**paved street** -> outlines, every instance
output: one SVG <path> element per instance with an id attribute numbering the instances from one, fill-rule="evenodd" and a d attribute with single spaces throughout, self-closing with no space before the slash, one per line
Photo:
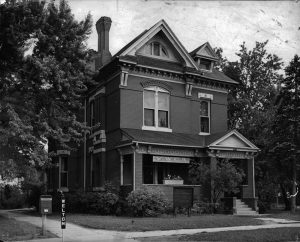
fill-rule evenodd
<path id="1" fill-rule="evenodd" d="M 113 231 L 94 229 L 85 228 L 71 223 L 67 223 L 67 228 L 63 231 L 64 235 L 64 242 L 72 241 L 76 242 L 85 241 L 83 242 L 92 241 L 138 241 L 138 238 L 146 237 L 169 236 L 174 235 L 193 234 L 207 232 L 205 233 L 227 231 L 250 230 L 273 228 L 294 227 L 300 227 L 300 222 L 291 220 L 261 217 L 256 219 L 264 220 L 267 224 L 261 225 L 242 226 L 228 227 L 212 228 L 198 229 L 182 229 L 178 230 L 158 231 L 134 232 L 127 232 Z M 34 242 L 40 241 L 44 242 L 57 242 L 62 241 L 62 231 L 60 228 L 60 221 L 55 220 L 51 219 L 47 219 L 47 230 L 54 234 L 58 236 L 58 238 L 31 240 L 29 241 Z M 42 222 L 40 217 L 29 216 L 25 215 L 18 215 L 11 213 L 7 211 L 0 210 L 0 213 L 6 216 L 14 217 L 16 219 L 20 221 L 27 222 L 40 227 Z"/>

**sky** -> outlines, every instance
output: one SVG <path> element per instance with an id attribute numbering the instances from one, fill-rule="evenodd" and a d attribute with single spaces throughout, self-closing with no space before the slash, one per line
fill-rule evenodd
<path id="1" fill-rule="evenodd" d="M 77 19 L 83 19 L 89 12 L 92 14 L 94 23 L 102 16 L 109 16 L 112 20 L 112 24 L 110 32 L 110 50 L 113 55 L 126 44 L 143 31 L 149 28 L 162 19 L 166 21 L 181 42 L 189 52 L 193 50 L 207 41 L 214 47 L 219 47 L 223 48 L 223 53 L 229 60 L 233 61 L 237 59 L 235 53 L 239 51 L 241 44 L 245 41 L 248 48 L 253 48 L 256 41 L 263 42 L 261 41 L 269 40 L 267 47 L 269 53 L 276 54 L 287 64 L 292 58 L 296 54 L 300 55 L 300 1 L 202 1 L 184 0 L 186 1 L 174 0 L 163 1 L 155 0 L 87 0 L 83 1 L 75 0 L 69 0 L 69 3 Z M 97 35 L 95 27 L 93 27 L 93 32 L 88 42 L 89 47 L 97 50 Z"/>

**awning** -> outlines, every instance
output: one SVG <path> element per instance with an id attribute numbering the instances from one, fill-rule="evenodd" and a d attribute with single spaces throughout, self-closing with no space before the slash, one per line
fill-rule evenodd
<path id="1" fill-rule="evenodd" d="M 178 157 L 162 156 L 153 156 L 153 162 L 166 163 L 178 163 L 189 164 L 190 162 L 190 158 L 182 157 Z"/>

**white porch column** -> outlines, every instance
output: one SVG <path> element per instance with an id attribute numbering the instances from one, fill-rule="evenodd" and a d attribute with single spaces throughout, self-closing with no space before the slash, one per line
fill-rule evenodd
<path id="1" fill-rule="evenodd" d="M 120 185 L 123 185 L 124 184 L 123 171 L 123 164 L 124 160 L 123 155 L 120 154 Z"/>
<path id="2" fill-rule="evenodd" d="M 210 169 L 212 170 L 216 170 L 217 162 L 217 158 L 215 157 L 210 157 Z M 211 192 L 211 197 L 210 199 L 212 204 L 213 202 L 213 189 L 212 189 L 214 186 L 214 181 L 211 180 L 210 185 L 211 183 L 211 190 L 210 188 Z"/>
<path id="3" fill-rule="evenodd" d="M 249 159 L 248 160 L 248 185 L 252 192 L 251 193 L 252 197 L 255 198 L 255 172 L 254 168 L 255 170 L 254 163 L 254 157 L 253 157 Z"/>

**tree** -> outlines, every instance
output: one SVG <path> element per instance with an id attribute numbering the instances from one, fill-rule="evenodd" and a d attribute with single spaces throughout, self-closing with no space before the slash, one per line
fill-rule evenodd
<path id="1" fill-rule="evenodd" d="M 93 75 L 87 64 L 90 60 L 90 52 L 85 43 L 91 32 L 92 22 L 90 14 L 81 22 L 76 21 L 66 1 L 61 0 L 58 6 L 53 1 L 47 4 L 37 1 L 24 1 L 20 2 L 8 1 L 0 5 L 1 17 L 0 28 L 5 30 L 0 35 L 0 66 L 9 68 L 1 69 L 0 76 L 1 81 L 0 90 L 0 111 L 1 115 L 0 130 L 0 160 L 6 161 L 10 159 L 15 160 L 19 167 L 25 166 L 46 167 L 51 158 L 43 147 L 48 143 L 52 148 L 73 149 L 81 142 L 86 126 L 80 118 L 83 96 L 89 85 L 95 84 L 92 79 Z M 27 57 L 24 53 L 31 47 Z"/>
<path id="2" fill-rule="evenodd" d="M 217 164 L 215 169 L 210 167 L 209 165 L 204 162 L 195 162 L 191 163 L 189 171 L 190 176 L 194 184 L 199 184 L 204 187 L 208 185 L 208 181 L 210 183 L 211 195 L 212 202 L 215 204 L 219 201 L 221 195 L 225 193 L 236 193 L 239 191 L 238 187 L 242 180 L 245 175 L 243 171 L 235 166 L 234 164 L 224 159 L 225 160 L 220 160 Z"/>
<path id="3" fill-rule="evenodd" d="M 296 194 L 297 170 L 297 163 L 300 159 L 300 109 L 300 59 L 298 55 L 295 55 L 289 65 L 285 69 L 286 78 L 282 81 L 280 93 L 277 99 L 277 106 L 276 117 L 274 121 L 272 138 L 273 142 L 273 147 L 270 151 L 270 158 L 276 162 L 276 168 L 281 167 L 281 174 L 277 174 L 277 178 L 282 187 L 285 182 L 287 189 L 292 194 Z M 291 208 L 292 212 L 295 212 L 296 206 L 296 197 L 291 195 Z M 286 192 L 282 192 L 285 196 Z M 283 174 L 282 171 L 286 171 Z"/>
<path id="4" fill-rule="evenodd" d="M 281 60 L 275 55 L 266 52 L 266 48 L 268 41 L 263 42 L 256 42 L 255 46 L 252 50 L 248 50 L 243 42 L 240 50 L 237 54 L 238 60 L 234 62 L 229 62 L 226 58 L 222 57 L 222 49 L 217 50 L 217 54 L 220 56 L 221 60 L 219 67 L 225 74 L 240 84 L 236 87 L 231 89 L 228 96 L 228 125 L 230 129 L 236 128 L 261 149 L 260 154 L 256 157 L 255 172 L 255 177 L 260 204 L 264 204 L 264 207 L 268 207 L 267 203 L 271 202 L 272 193 L 274 197 L 276 193 L 277 182 L 274 177 L 273 169 L 274 165 L 268 156 L 269 151 L 273 146 L 272 128 L 276 115 L 276 100 L 279 93 L 279 87 L 283 77 L 279 73 L 282 67 Z M 265 190 L 266 187 L 273 191 Z"/>

